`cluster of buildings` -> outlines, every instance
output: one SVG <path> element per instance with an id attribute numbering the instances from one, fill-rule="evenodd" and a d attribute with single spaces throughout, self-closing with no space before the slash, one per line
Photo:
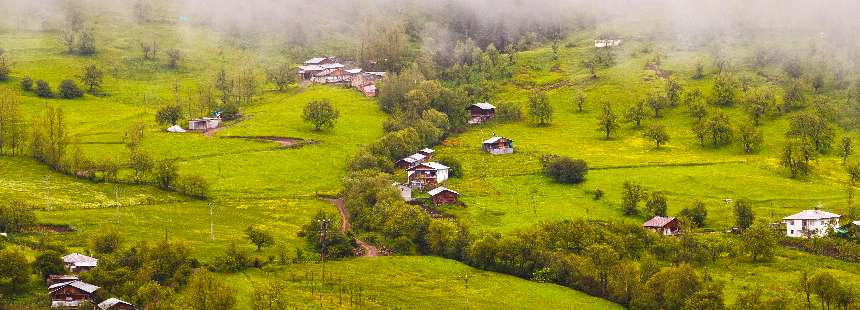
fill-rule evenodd
<path id="1" fill-rule="evenodd" d="M 785 228 L 785 233 L 787 237 L 792 237 L 796 238 L 805 237 L 824 237 L 832 232 L 841 233 L 845 233 L 850 226 L 860 227 L 860 221 L 853 222 L 849 225 L 844 226 L 840 226 L 840 222 L 841 215 L 825 211 L 816 208 L 811 210 L 804 210 L 798 213 L 782 218 L 782 223 Z M 679 219 L 674 217 L 666 217 L 656 216 L 642 224 L 644 228 L 654 231 L 661 235 L 672 236 L 682 234 Z"/>
<path id="2" fill-rule="evenodd" d="M 450 168 L 437 162 L 431 161 L 433 156 L 434 150 L 428 148 L 424 148 L 411 155 L 396 161 L 395 166 L 400 169 L 405 169 L 407 174 L 407 181 L 405 184 L 397 183 L 391 184 L 400 191 L 401 197 L 408 202 L 412 201 L 412 191 L 430 189 L 426 192 L 430 197 L 430 201 L 437 205 L 450 204 L 454 204 L 458 203 L 459 193 L 439 185 L 447 180 L 449 176 Z"/>
<path id="3" fill-rule="evenodd" d="M 371 97 L 376 96 L 377 90 L 375 82 L 385 77 L 385 72 L 366 72 L 359 68 L 348 68 L 349 66 L 342 63 L 335 57 L 330 56 L 328 57 L 318 57 L 307 60 L 298 69 L 298 76 L 300 80 L 312 83 L 321 84 L 337 84 L 348 85 L 355 88 L 361 92 L 366 96 Z"/>
<path id="4" fill-rule="evenodd" d="M 623 43 L 621 39 L 600 39 L 594 41 L 594 46 L 597 48 L 606 48 L 619 46 Z"/>
<path id="5" fill-rule="evenodd" d="M 95 285 L 84 282 L 79 279 L 77 275 L 49 275 L 46 281 L 53 308 L 72 308 L 77 309 L 87 302 L 97 305 L 97 309 L 106 310 L 133 310 L 137 308 L 132 304 L 116 298 L 111 298 L 104 300 L 96 304 L 97 298 L 97 293 L 101 288 Z M 85 272 L 97 267 L 98 263 L 98 259 L 85 255 L 77 253 L 73 253 L 63 257 L 63 261 L 66 269 L 72 273 L 78 273 Z"/>

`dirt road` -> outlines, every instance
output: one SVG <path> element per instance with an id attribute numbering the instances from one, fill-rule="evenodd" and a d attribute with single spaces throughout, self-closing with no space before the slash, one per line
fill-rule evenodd
<path id="1" fill-rule="evenodd" d="M 340 229 L 342 233 L 346 233 L 351 230 L 351 225 L 349 219 L 349 214 L 345 206 L 344 200 L 341 198 L 336 199 L 324 199 L 327 201 L 335 205 L 338 209 L 341 221 Z M 355 239 L 357 244 L 364 249 L 365 255 L 363 256 L 372 257 L 378 256 L 378 251 L 376 247 L 365 242 L 359 239 Z"/>

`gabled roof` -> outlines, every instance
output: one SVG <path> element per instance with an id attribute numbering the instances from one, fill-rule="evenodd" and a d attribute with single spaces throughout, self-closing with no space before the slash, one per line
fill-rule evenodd
<path id="1" fill-rule="evenodd" d="M 325 68 L 319 65 L 307 65 L 303 66 L 299 66 L 299 69 L 302 71 L 320 71 L 325 70 Z"/>
<path id="2" fill-rule="evenodd" d="M 509 141 L 511 140 L 500 136 L 494 136 L 484 141 L 483 144 L 491 144 L 496 142 L 501 139 L 509 140 Z"/>
<path id="3" fill-rule="evenodd" d="M 856 221 L 853 221 L 852 224 L 856 226 L 860 226 L 860 220 Z"/>
<path id="4" fill-rule="evenodd" d="M 804 211 L 782 218 L 785 220 L 816 220 L 825 219 L 840 218 L 841 215 L 820 210 L 804 210 Z"/>
<path id="5" fill-rule="evenodd" d="M 438 187 L 434 189 L 427 192 L 431 196 L 436 196 L 436 195 L 445 191 L 451 192 L 458 195 L 460 194 L 457 192 L 444 187 Z"/>
<path id="6" fill-rule="evenodd" d="M 318 65 L 321 67 L 325 69 L 333 69 L 342 68 L 346 67 L 342 64 L 340 63 L 333 63 L 329 64 L 324 64 Z"/>
<path id="7" fill-rule="evenodd" d="M 352 74 L 357 74 L 362 72 L 362 69 L 360 68 L 357 68 L 353 69 L 347 69 L 346 72 Z"/>
<path id="8" fill-rule="evenodd" d="M 305 61 L 304 64 L 318 64 L 330 58 L 331 57 L 314 57 L 316 58 L 312 58 Z"/>
<path id="9" fill-rule="evenodd" d="M 97 263 L 98 259 L 92 257 L 77 253 L 72 253 L 65 256 L 63 256 L 63 261 L 68 264 L 93 263 Z"/>
<path id="10" fill-rule="evenodd" d="M 643 227 L 660 228 L 661 228 L 665 226 L 676 219 L 675 217 L 666 217 L 656 216 L 654 217 L 643 224 Z"/>
<path id="11" fill-rule="evenodd" d="M 423 166 L 428 167 L 435 170 L 446 170 L 450 168 L 444 165 L 443 165 L 436 162 L 425 162 L 412 167 L 407 170 L 414 170 L 419 167 Z"/>
<path id="12" fill-rule="evenodd" d="M 427 157 L 423 154 L 419 153 L 416 153 L 411 155 L 408 157 L 418 161 L 423 160 Z"/>
<path id="13" fill-rule="evenodd" d="M 476 103 L 471 105 L 470 107 L 476 107 L 480 109 L 485 110 L 495 109 L 496 107 L 491 104 L 484 102 L 480 103 Z"/>
<path id="14" fill-rule="evenodd" d="M 384 72 L 366 72 L 367 74 L 374 75 L 382 77 L 383 77 L 387 74 Z"/>
<path id="15" fill-rule="evenodd" d="M 435 152 L 433 149 L 428 148 L 424 148 L 424 149 L 419 150 L 419 153 L 426 154 L 431 154 Z"/>
<path id="16" fill-rule="evenodd" d="M 53 293 L 54 292 L 62 287 L 71 286 L 91 294 L 97 290 L 101 288 L 100 287 L 77 280 L 69 282 L 59 283 L 49 286 L 49 292 Z"/>
<path id="17" fill-rule="evenodd" d="M 99 309 L 107 310 L 114 306 L 119 304 L 123 304 L 127 305 L 131 307 L 135 306 L 130 303 L 126 302 L 116 298 L 110 298 L 98 304 Z"/>

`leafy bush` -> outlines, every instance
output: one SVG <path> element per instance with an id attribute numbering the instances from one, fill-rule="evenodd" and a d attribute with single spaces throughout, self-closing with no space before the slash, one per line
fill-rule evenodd
<path id="1" fill-rule="evenodd" d="M 49 85 L 46 81 L 42 80 L 37 80 L 36 83 L 36 87 L 35 92 L 39 97 L 46 98 L 51 98 L 54 96 L 52 91 Z"/>
<path id="2" fill-rule="evenodd" d="M 21 81 L 21 86 L 24 91 L 32 91 L 33 89 L 33 81 L 29 76 L 25 76 Z"/>
<path id="3" fill-rule="evenodd" d="M 5 202 L 0 202 L 0 232 L 19 232 L 24 231 L 35 225 L 36 218 L 35 214 L 23 201 L 17 200 Z"/>
<path id="4" fill-rule="evenodd" d="M 515 104 L 501 102 L 496 105 L 496 118 L 503 122 L 514 122 L 522 120 L 522 111 L 519 106 Z"/>
<path id="5" fill-rule="evenodd" d="M 84 93 L 76 84 L 73 80 L 63 80 L 59 87 L 59 97 L 65 99 L 72 99 L 82 97 Z"/>
<path id="6" fill-rule="evenodd" d="M 197 175 L 187 175 L 179 178 L 177 186 L 177 190 L 182 193 L 189 196 L 201 199 L 207 199 L 209 192 L 209 185 L 207 181 L 201 176 Z"/>
<path id="7" fill-rule="evenodd" d="M 574 184 L 583 182 L 588 171 L 587 163 L 583 160 L 577 159 L 572 159 L 565 157 L 559 157 L 549 161 L 545 167 L 544 170 L 545 175 L 549 176 L 558 183 L 565 183 Z"/>
<path id="8" fill-rule="evenodd" d="M 156 114 L 156 120 L 159 124 L 164 125 L 176 125 L 182 117 L 182 108 L 177 104 L 169 104 L 159 109 Z"/>

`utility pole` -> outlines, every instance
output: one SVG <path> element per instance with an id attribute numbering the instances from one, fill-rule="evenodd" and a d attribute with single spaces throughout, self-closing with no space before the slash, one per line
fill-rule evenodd
<path id="1" fill-rule="evenodd" d="M 116 224 L 119 225 L 120 219 L 120 210 L 119 191 L 119 186 L 118 184 L 114 184 L 115 199 L 116 207 Z"/>
<path id="2" fill-rule="evenodd" d="M 209 207 L 210 227 L 210 238 L 213 242 L 214 240 L 214 229 L 213 212 L 214 204 L 210 202 L 208 205 Z"/>
<path id="3" fill-rule="evenodd" d="M 320 232 L 320 242 L 322 246 L 321 252 L 322 270 L 322 278 L 324 283 L 325 275 L 325 263 L 327 255 L 327 241 L 328 225 L 330 221 L 327 219 L 317 220 L 322 224 L 322 229 Z"/>
<path id="4" fill-rule="evenodd" d="M 47 174 L 44 179 L 45 188 L 46 204 L 46 208 L 49 212 L 51 209 L 50 197 L 49 186 L 49 177 Z"/>

